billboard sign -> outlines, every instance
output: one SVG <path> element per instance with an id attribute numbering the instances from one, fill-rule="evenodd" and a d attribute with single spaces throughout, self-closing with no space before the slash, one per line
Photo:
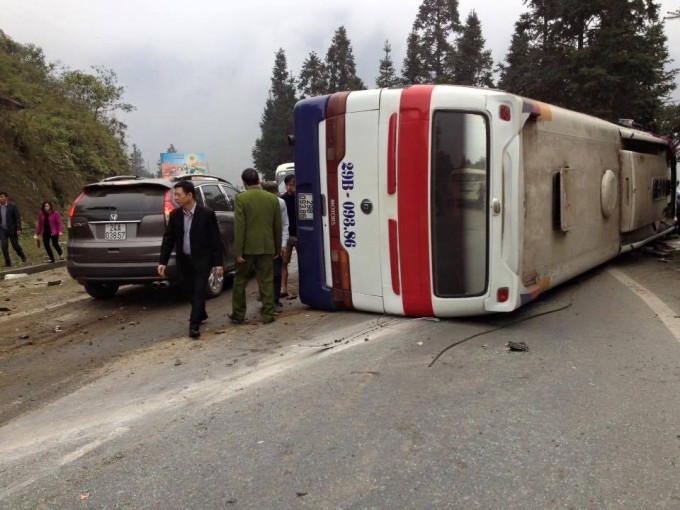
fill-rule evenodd
<path id="1" fill-rule="evenodd" d="M 204 153 L 160 153 L 161 169 L 161 173 L 164 178 L 170 178 L 181 175 L 207 173 L 208 167 L 207 160 Z"/>

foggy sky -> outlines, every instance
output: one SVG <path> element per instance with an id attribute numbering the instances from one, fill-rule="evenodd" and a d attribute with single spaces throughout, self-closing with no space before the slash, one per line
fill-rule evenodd
<path id="1" fill-rule="evenodd" d="M 118 73 L 119 84 L 126 87 L 125 100 L 135 105 L 136 111 L 118 116 L 128 124 L 128 145 L 137 144 L 151 170 L 155 171 L 159 155 L 171 143 L 181 152 L 205 152 L 212 172 L 235 181 L 243 168 L 252 165 L 251 150 L 260 133 L 259 124 L 269 88 L 275 53 L 281 48 L 285 50 L 290 70 L 297 75 L 304 60 L 313 50 L 323 59 L 337 28 L 343 24 L 347 30 L 357 65 L 357 73 L 367 86 L 374 87 L 385 39 L 391 43 L 393 61 L 398 73 L 405 54 L 406 40 L 422 0 L 310 0 L 266 1 L 176 0 L 169 2 L 157 0 L 0 0 L 0 29 L 17 42 L 35 44 L 43 49 L 48 60 L 70 68 L 91 72 L 92 65 L 104 65 Z M 525 11 L 521 0 L 460 0 L 459 7 L 462 22 L 473 8 L 481 20 L 483 33 L 496 64 L 505 58 L 518 15 Z M 666 22 L 668 45 L 675 67 L 680 67 L 680 19 Z M 680 0 L 661 2 L 662 13 L 680 8 Z M 672 98 L 680 100 L 680 91 L 676 90 Z"/>

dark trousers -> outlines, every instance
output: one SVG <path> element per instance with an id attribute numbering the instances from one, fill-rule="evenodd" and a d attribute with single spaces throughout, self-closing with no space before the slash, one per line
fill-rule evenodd
<path id="1" fill-rule="evenodd" d="M 50 244 L 54 247 L 57 252 L 59 256 L 62 256 L 62 251 L 58 241 L 59 237 L 58 235 L 51 235 L 47 234 L 42 236 L 43 244 L 47 254 L 50 261 L 54 262 L 55 258 L 52 250 Z"/>
<path id="2" fill-rule="evenodd" d="M 274 303 L 279 305 L 280 301 L 281 285 L 282 274 L 283 260 L 281 255 L 274 260 Z"/>
<path id="3" fill-rule="evenodd" d="M 5 265 L 11 265 L 11 261 L 9 253 L 9 245 L 10 241 L 14 250 L 21 259 L 25 261 L 26 257 L 19 243 L 17 234 L 11 235 L 7 230 L 7 229 L 0 227 L 0 243 L 5 261 Z"/>
<path id="4" fill-rule="evenodd" d="M 183 286 L 191 304 L 191 309 L 189 321 L 191 329 L 198 329 L 202 320 L 206 313 L 205 305 L 206 299 L 206 288 L 211 269 L 208 263 L 201 263 L 197 264 L 192 258 L 184 255 L 177 255 L 178 269 L 182 277 Z"/>
<path id="5" fill-rule="evenodd" d="M 264 321 L 269 321 L 273 319 L 274 311 L 273 272 L 274 263 L 272 254 L 264 254 L 262 255 L 243 255 L 245 262 L 236 264 L 236 268 L 232 293 L 232 318 L 238 320 L 244 320 L 246 312 L 246 296 L 245 291 L 248 280 L 254 269 L 262 301 L 261 316 Z"/>

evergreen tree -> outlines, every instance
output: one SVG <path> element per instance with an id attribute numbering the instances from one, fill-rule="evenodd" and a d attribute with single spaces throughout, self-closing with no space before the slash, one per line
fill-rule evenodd
<path id="1" fill-rule="evenodd" d="M 458 10 L 458 0 L 422 0 L 414 25 L 414 29 L 418 35 L 421 60 L 426 80 L 433 83 L 453 83 L 454 75 L 451 65 L 454 55 L 453 39 L 460 29 L 460 22 Z"/>
<path id="2" fill-rule="evenodd" d="M 299 77 L 298 84 L 298 90 L 300 94 L 300 99 L 307 97 L 313 97 L 328 94 L 328 80 L 324 63 L 313 50 L 308 57 L 303 63 Z"/>
<path id="3" fill-rule="evenodd" d="M 667 137 L 673 141 L 676 153 L 676 158 L 680 160 L 680 105 L 676 104 L 667 104 L 658 109 L 656 121 L 652 127 L 654 132 Z"/>
<path id="4" fill-rule="evenodd" d="M 328 79 L 328 92 L 332 93 L 340 91 L 362 90 L 366 88 L 363 82 L 356 74 L 356 67 L 351 44 L 348 38 L 346 30 L 344 26 L 340 26 L 336 31 L 326 55 L 325 62 Z"/>
<path id="5" fill-rule="evenodd" d="M 281 163 L 293 160 L 293 148 L 287 144 L 287 135 L 293 134 L 293 110 L 297 99 L 295 95 L 295 80 L 288 70 L 286 57 L 283 49 L 279 49 L 276 55 L 271 81 L 271 86 L 260 124 L 261 136 L 256 140 L 252 153 L 255 168 L 262 173 L 265 179 L 273 179 L 276 167 Z"/>
<path id="6" fill-rule="evenodd" d="M 500 72 L 499 88 L 527 97 L 538 97 L 531 94 L 535 81 L 539 77 L 535 75 L 536 65 L 535 61 L 538 60 L 537 50 L 531 46 L 531 35 L 519 27 L 521 20 L 516 23 L 509 50 L 505 58 L 505 63 L 499 63 L 498 68 Z"/>
<path id="7" fill-rule="evenodd" d="M 414 26 L 407 40 L 407 51 L 403 63 L 401 81 L 403 85 L 408 85 L 428 82 L 428 74 L 424 68 L 422 55 L 423 51 L 418 33 Z"/>
<path id="8" fill-rule="evenodd" d="M 129 156 L 130 174 L 135 175 L 141 177 L 152 177 L 145 167 L 145 165 L 141 150 L 134 143 L 132 146 L 132 151 Z"/>
<path id="9" fill-rule="evenodd" d="M 463 85 L 493 87 L 492 71 L 493 63 L 490 50 L 484 50 L 485 40 L 482 35 L 481 23 L 474 10 L 469 15 L 463 28 L 457 40 L 457 48 L 452 60 L 453 72 L 456 84 Z"/>
<path id="10" fill-rule="evenodd" d="M 513 43 L 506 59 L 507 65 L 501 66 L 501 85 L 508 90 L 615 121 L 621 118 L 632 118 L 644 126 L 649 126 L 668 95 L 673 89 L 676 70 L 667 71 L 666 66 L 670 62 L 658 6 L 653 0 L 597 0 L 588 4 L 574 0 L 557 2 L 527 1 L 528 12 L 522 15 L 517 23 Z"/>
<path id="11" fill-rule="evenodd" d="M 386 39 L 383 50 L 385 54 L 384 58 L 380 60 L 379 70 L 379 74 L 376 78 L 376 85 L 378 88 L 389 87 L 395 87 L 399 85 L 399 80 L 396 75 L 391 56 L 391 46 L 388 40 Z"/>

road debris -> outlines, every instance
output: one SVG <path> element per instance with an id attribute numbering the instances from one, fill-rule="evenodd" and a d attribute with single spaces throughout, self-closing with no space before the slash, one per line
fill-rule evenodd
<path id="1" fill-rule="evenodd" d="M 518 342 L 510 341 L 505 344 L 509 351 L 521 352 L 525 352 L 529 351 L 529 347 L 527 345 L 524 341 Z"/>
<path id="2" fill-rule="evenodd" d="M 12 274 L 8 274 L 4 276 L 4 280 L 12 280 L 28 277 L 28 274 L 26 273 L 16 273 Z"/>

